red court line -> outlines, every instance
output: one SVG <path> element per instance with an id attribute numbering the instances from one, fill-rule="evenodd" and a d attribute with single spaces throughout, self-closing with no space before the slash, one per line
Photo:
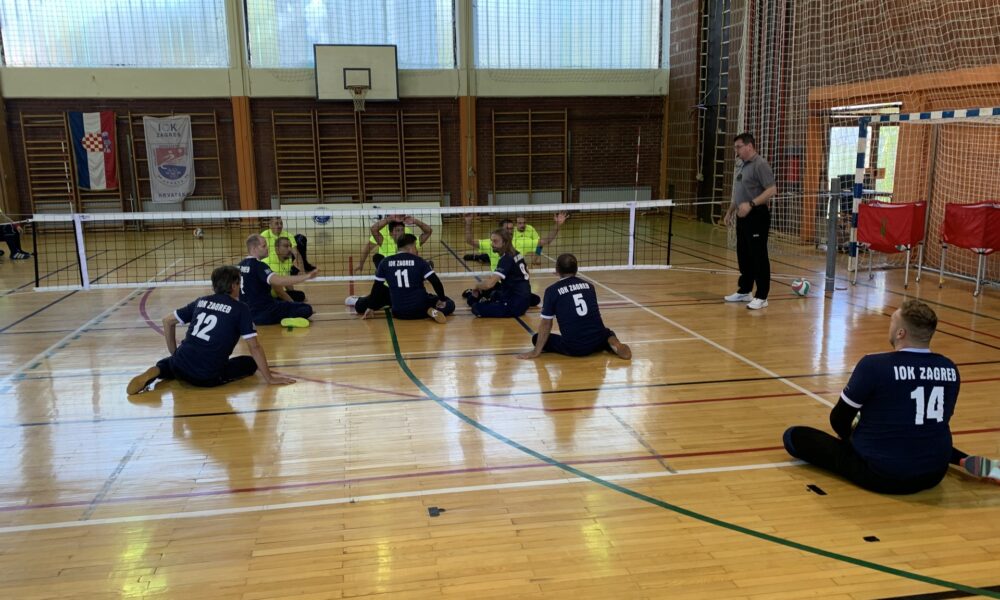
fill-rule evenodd
<path id="1" fill-rule="evenodd" d="M 549 463 L 538 462 L 490 467 L 481 467 L 428 471 L 321 481 L 205 491 L 115 498 L 102 500 L 96 503 L 91 500 L 70 501 L 41 504 L 0 507 L 0 512 L 10 512 L 50 508 L 74 507 L 142 501 L 219 496 L 268 491 L 298 489 L 337 485 L 347 485 L 360 483 L 448 475 L 453 475 L 484 472 L 489 473 L 516 470 L 552 467 Z M 750 453 L 766 451 L 783 450 L 783 446 L 767 447 L 650 455 L 568 461 L 564 464 L 579 465 L 630 462 L 663 459 Z"/>
<path id="2" fill-rule="evenodd" d="M 53 508 L 73 507 L 122 503 L 140 501 L 161 500 L 234 495 L 267 491 L 301 489 L 337 485 L 347 485 L 370 482 L 475 473 L 493 473 L 506 471 L 552 467 L 547 463 L 527 463 L 492 467 L 480 467 L 440 470 L 309 482 L 194 492 L 113 498 L 95 503 L 91 500 L 70 501 L 41 504 L 0 507 L 0 512 L 15 512 Z M 763 447 L 649 455 L 603 458 L 564 462 L 569 465 L 607 464 L 694 457 L 730 455 L 783 450 L 784 446 Z M 1000 427 L 953 431 L 952 436 L 1000 432 Z"/>
<path id="3" fill-rule="evenodd" d="M 610 408 L 621 408 L 646 407 L 703 403 L 757 399 L 802 396 L 802 392 L 785 393 L 704 398 L 685 400 L 639 403 L 615 404 L 605 404 L 585 406 L 553 408 L 522 406 L 499 403 L 495 403 L 465 400 L 446 400 L 444 401 L 462 404 L 507 408 L 519 410 L 536 411 L 549 413 L 583 411 Z M 832 392 L 824 391 L 816 391 L 815 394 L 826 394 Z"/>

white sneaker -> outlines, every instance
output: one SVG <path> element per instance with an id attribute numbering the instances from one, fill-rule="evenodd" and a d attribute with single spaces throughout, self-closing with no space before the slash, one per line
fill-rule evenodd
<path id="1" fill-rule="evenodd" d="M 443 312 L 437 310 L 433 308 L 428 308 L 427 314 L 436 322 L 444 325 L 447 321 L 446 317 Z"/>
<path id="2" fill-rule="evenodd" d="M 735 292 L 735 293 L 725 296 L 724 299 L 727 302 L 750 302 L 753 298 L 751 294 L 747 293 L 743 293 Z"/>
<path id="3" fill-rule="evenodd" d="M 768 306 L 768 302 L 766 299 L 754 298 L 746 305 L 747 309 L 754 310 L 765 308 Z"/>
<path id="4" fill-rule="evenodd" d="M 345 299 L 344 303 L 346 306 L 353 307 L 358 303 L 359 297 L 357 296 L 349 296 Z"/>

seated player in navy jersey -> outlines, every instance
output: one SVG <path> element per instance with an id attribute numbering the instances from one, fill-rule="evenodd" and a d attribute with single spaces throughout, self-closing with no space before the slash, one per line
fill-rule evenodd
<path id="1" fill-rule="evenodd" d="M 447 297 L 439 277 L 435 274 L 431 265 L 417 254 L 417 238 L 412 234 L 407 233 L 400 236 L 396 242 L 399 252 L 382 260 L 379 264 L 370 294 L 364 297 L 350 296 L 344 302 L 349 306 L 353 306 L 363 319 L 372 317 L 375 311 L 390 305 L 394 317 L 401 319 L 419 319 L 430 317 L 439 323 L 446 323 L 446 317 L 454 312 L 456 303 Z M 424 281 L 429 282 L 436 293 L 430 294 L 424 288 Z"/>
<path id="2" fill-rule="evenodd" d="M 258 369 L 269 384 L 293 384 L 293 379 L 271 374 L 265 354 L 257 339 L 257 334 L 248 306 L 238 300 L 241 275 L 235 266 L 223 266 L 215 269 L 211 276 L 214 295 L 202 297 L 167 316 L 162 321 L 167 347 L 171 354 L 131 380 L 126 390 L 130 395 L 142 393 L 158 379 L 178 379 L 199 387 L 213 387 L 252 375 Z M 241 338 L 247 342 L 251 356 L 229 357 Z M 176 327 L 177 323 L 190 324 L 184 342 L 178 346 L 176 342 Z"/>
<path id="3" fill-rule="evenodd" d="M 240 290 L 240 300 L 249 305 L 254 323 L 258 325 L 276 324 L 287 318 L 308 319 L 313 313 L 312 306 L 302 302 L 290 302 L 278 300 L 271 295 L 272 286 L 288 286 L 304 282 L 315 277 L 318 273 L 317 269 L 296 276 L 275 274 L 262 259 L 268 257 L 268 242 L 259 234 L 252 234 L 247 239 L 246 244 L 248 256 L 239 263 L 238 267 L 242 276 Z M 304 326 L 309 324 L 303 321 Z"/>
<path id="4" fill-rule="evenodd" d="M 533 350 L 517 355 L 522 359 L 532 359 L 544 352 L 553 352 L 570 356 L 585 356 L 600 351 L 607 350 L 626 360 L 631 359 L 631 349 L 617 338 L 614 332 L 605 326 L 601 317 L 593 284 L 577 277 L 578 265 L 576 257 L 571 254 L 562 254 L 557 258 L 556 271 L 561 279 L 547 288 L 544 295 L 538 333 L 532 336 Z M 553 318 L 558 321 L 560 334 L 551 334 Z"/>
<path id="5" fill-rule="evenodd" d="M 948 358 L 930 351 L 929 345 L 937 324 L 937 317 L 929 306 L 917 300 L 907 300 L 891 316 L 889 340 L 894 352 L 867 355 L 860 360 L 830 415 L 830 423 L 839 438 L 810 427 L 794 426 L 785 431 L 783 439 L 786 450 L 793 456 L 840 475 L 866 490 L 889 494 L 910 494 L 934 487 L 944 478 L 950 463 L 962 467 L 971 474 L 1000 481 L 1000 461 L 969 455 L 953 447 L 949 423 L 955 408 L 960 386 L 960 376 L 955 364 Z M 852 422 L 861 413 L 856 426 L 852 428 Z"/>
<path id="6" fill-rule="evenodd" d="M 526 312 L 532 301 L 528 269 L 523 257 L 513 248 L 511 235 L 506 229 L 498 228 L 492 232 L 490 238 L 492 250 L 500 256 L 495 270 L 473 288 L 462 293 L 476 317 L 498 318 L 519 317 Z"/>

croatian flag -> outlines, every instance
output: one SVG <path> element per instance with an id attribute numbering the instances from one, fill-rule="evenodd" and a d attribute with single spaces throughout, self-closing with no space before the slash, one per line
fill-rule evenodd
<path id="1" fill-rule="evenodd" d="M 118 185 L 116 153 L 116 130 L 115 115 L 112 110 L 92 113 L 69 112 L 69 122 L 78 175 L 78 184 L 80 188 L 88 190 L 104 190 L 117 189 Z"/>

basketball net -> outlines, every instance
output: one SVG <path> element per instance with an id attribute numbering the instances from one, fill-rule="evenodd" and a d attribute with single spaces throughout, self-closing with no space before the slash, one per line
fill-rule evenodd
<path id="1" fill-rule="evenodd" d="M 369 88 L 366 86 L 348 86 L 352 96 L 355 112 L 365 112 L 365 100 L 367 92 Z"/>

